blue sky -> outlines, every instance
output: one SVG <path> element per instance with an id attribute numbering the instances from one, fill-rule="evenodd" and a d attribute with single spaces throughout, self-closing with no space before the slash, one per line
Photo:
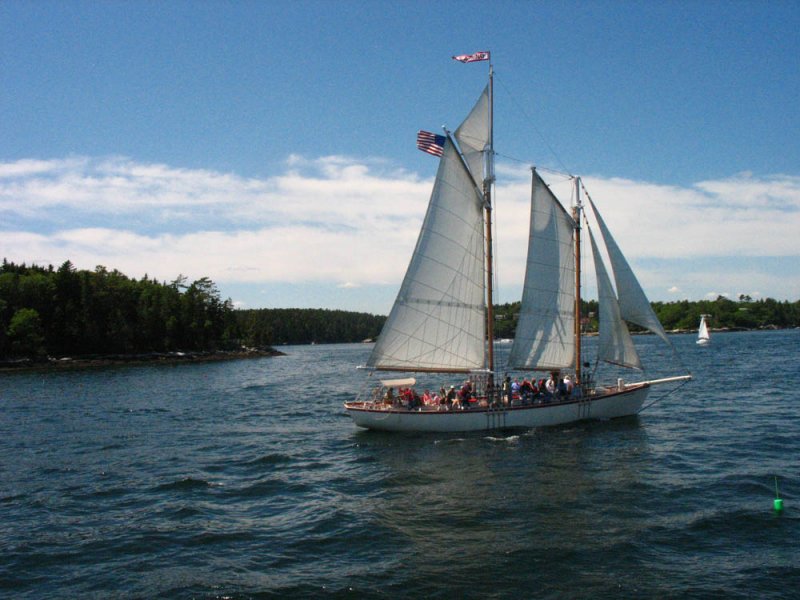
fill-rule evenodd
<path id="1" fill-rule="evenodd" d="M 698 299 L 719 294 L 800 299 L 800 108 L 800 5 L 796 2 L 383 2 L 37 2 L 5 0 L 0 8 L 0 254 L 9 260 L 58 264 L 69 259 L 82 269 L 102 264 L 133 276 L 212 278 L 225 296 L 246 307 L 319 307 L 387 313 L 410 257 L 437 162 L 414 148 L 416 130 L 458 126 L 485 84 L 486 63 L 461 65 L 451 55 L 491 49 L 496 72 L 497 211 L 500 301 L 518 300 L 525 238 L 527 167 L 532 164 L 580 173 L 652 300 Z"/>

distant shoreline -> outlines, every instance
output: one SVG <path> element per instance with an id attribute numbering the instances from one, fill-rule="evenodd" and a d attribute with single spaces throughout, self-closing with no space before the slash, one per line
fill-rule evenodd
<path id="1" fill-rule="evenodd" d="M 283 356 L 287 355 L 271 346 L 261 348 L 245 348 L 233 351 L 160 352 L 132 354 L 95 355 L 71 357 L 53 357 L 40 361 L 21 359 L 0 361 L 0 374 L 21 372 L 38 371 L 42 372 L 98 368 L 114 366 L 174 365 L 178 364 L 212 362 Z M 710 328 L 711 333 L 755 331 L 769 331 L 798 329 L 794 327 L 778 327 L 773 325 L 756 328 L 742 328 L 736 327 Z M 669 330 L 667 334 L 696 334 L 696 329 Z M 650 331 L 631 332 L 632 335 L 652 335 Z M 597 336 L 597 332 L 583 333 L 588 337 Z M 496 342 L 509 341 L 513 340 L 497 339 Z M 365 340 L 361 343 L 366 343 L 373 340 Z"/>
<path id="2" fill-rule="evenodd" d="M 775 331 L 798 329 L 798 327 L 781 327 L 774 325 L 767 325 L 765 326 L 752 328 L 744 327 L 727 327 L 713 328 L 709 327 L 709 332 L 713 333 L 744 332 Z M 667 335 L 674 335 L 697 334 L 698 330 L 697 327 L 692 329 L 678 329 L 666 330 Z M 637 336 L 655 335 L 653 332 L 645 330 L 643 331 L 630 331 L 630 335 Z M 595 337 L 599 335 L 597 331 L 583 332 L 584 337 Z"/>
<path id="3" fill-rule="evenodd" d="M 167 365 L 212 362 L 282 356 L 286 354 L 270 347 L 263 348 L 249 348 L 232 351 L 163 352 L 132 354 L 95 355 L 72 357 L 49 358 L 41 361 L 36 361 L 29 359 L 23 359 L 0 362 L 0 373 L 9 372 L 36 371 L 53 371 L 74 370 L 126 365 L 137 366 L 160 364 Z"/>

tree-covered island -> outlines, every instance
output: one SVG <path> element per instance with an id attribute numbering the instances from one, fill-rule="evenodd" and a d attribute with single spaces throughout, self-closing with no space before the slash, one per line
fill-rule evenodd
<path id="1" fill-rule="evenodd" d="M 167 360 L 204 360 L 280 354 L 272 347 L 284 344 L 354 342 L 376 337 L 386 317 L 344 311 L 287 309 L 235 310 L 230 299 L 223 300 L 215 283 L 206 277 L 190 282 L 181 275 L 171 282 L 161 282 L 146 276 L 140 279 L 131 278 L 118 271 L 99 266 L 93 271 L 77 270 L 69 260 L 59 267 L 15 264 L 4 259 L 0 268 L 0 366 L 8 367 L 47 364 L 69 365 L 70 361 L 98 363 Z"/>

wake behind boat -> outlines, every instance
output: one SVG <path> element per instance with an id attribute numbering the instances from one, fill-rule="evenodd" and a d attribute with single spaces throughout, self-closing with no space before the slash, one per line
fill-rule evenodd
<path id="1" fill-rule="evenodd" d="M 642 289 L 590 198 L 586 195 L 613 271 L 616 288 L 612 285 L 596 240 L 589 227 L 580 178 L 573 178 L 574 195 L 568 211 L 533 168 L 528 254 L 519 321 L 504 372 L 550 373 L 523 390 L 507 377 L 498 385 L 495 368 L 493 322 L 492 196 L 494 179 L 493 116 L 493 68 L 489 65 L 489 82 L 465 121 L 451 135 L 437 136 L 420 132 L 419 148 L 441 157 L 428 207 L 411 261 L 392 309 L 365 367 L 374 371 L 403 372 L 409 376 L 382 380 L 363 397 L 343 405 L 358 427 L 392 431 L 449 432 L 556 425 L 586 419 L 606 419 L 636 414 L 641 410 L 653 384 L 689 380 L 690 374 L 628 384 L 620 380 L 610 385 L 595 385 L 593 374 L 584 372 L 580 326 L 581 258 L 581 226 L 587 227 L 594 257 L 600 302 L 598 360 L 641 371 L 642 366 L 625 321 L 632 322 L 654 333 L 671 346 Z M 461 375 L 458 393 L 453 386 L 422 394 L 415 388 L 417 374 Z M 488 51 L 454 58 L 463 62 L 489 61 Z"/>

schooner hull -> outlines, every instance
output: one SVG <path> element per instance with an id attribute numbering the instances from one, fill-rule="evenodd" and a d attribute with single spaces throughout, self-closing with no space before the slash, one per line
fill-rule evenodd
<path id="1" fill-rule="evenodd" d="M 602 420 L 633 415 L 641 410 L 649 391 L 649 385 L 638 385 L 588 398 L 556 403 L 546 403 L 498 409 L 479 409 L 440 411 L 434 410 L 405 410 L 376 408 L 373 404 L 362 402 L 345 402 L 345 409 L 357 426 L 373 430 L 407 432 L 459 432 L 551 426 L 585 420 Z"/>

